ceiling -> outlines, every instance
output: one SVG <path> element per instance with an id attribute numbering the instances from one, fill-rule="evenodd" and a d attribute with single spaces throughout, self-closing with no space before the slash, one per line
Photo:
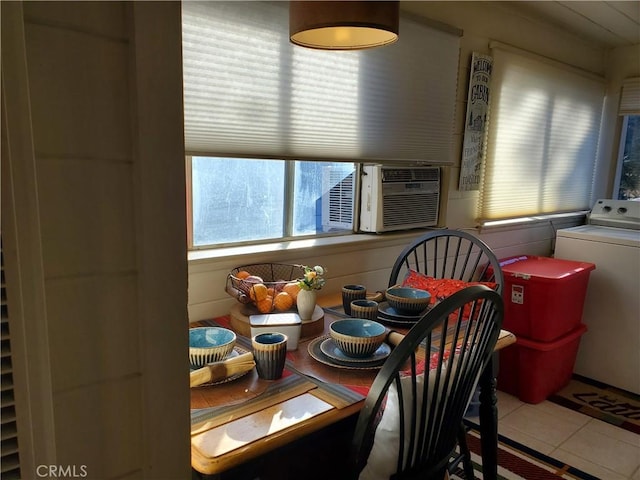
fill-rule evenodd
<path id="1" fill-rule="evenodd" d="M 485 2 L 497 4 L 502 8 L 535 21 L 552 24 L 564 30 L 577 35 L 604 49 L 640 44 L 640 1 L 636 0 L 618 1 L 606 1 L 596 0 L 578 1 L 520 0 L 510 1 Z M 423 6 L 426 7 L 433 2 L 425 2 L 406 0 L 401 3 L 401 8 L 420 14 L 429 15 L 429 10 L 421 11 Z M 476 6 L 482 3 L 474 2 Z"/>
<path id="2" fill-rule="evenodd" d="M 640 2 L 636 1 L 510 1 L 505 3 L 525 15 L 554 24 L 568 31 L 589 39 L 602 46 L 611 48 L 640 44 Z"/>

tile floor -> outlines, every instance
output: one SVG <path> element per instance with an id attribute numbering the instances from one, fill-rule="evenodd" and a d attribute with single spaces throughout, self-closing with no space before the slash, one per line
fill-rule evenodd
<path id="1" fill-rule="evenodd" d="M 498 390 L 499 433 L 516 441 L 571 465 L 604 480 L 640 480 L 640 435 L 636 434 L 547 401 L 534 405 L 523 403 L 518 398 Z"/>

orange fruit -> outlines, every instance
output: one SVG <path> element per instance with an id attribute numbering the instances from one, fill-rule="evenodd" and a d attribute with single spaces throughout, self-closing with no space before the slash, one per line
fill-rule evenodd
<path id="1" fill-rule="evenodd" d="M 276 310 L 280 311 L 284 311 L 292 308 L 294 301 L 292 297 L 286 292 L 280 292 L 275 296 L 274 301 L 274 306 Z"/>
<path id="2" fill-rule="evenodd" d="M 256 302 L 256 306 L 261 313 L 269 313 L 273 311 L 273 297 L 267 295 L 265 298 Z"/>
<path id="3" fill-rule="evenodd" d="M 234 276 L 239 279 L 244 279 L 250 276 L 251 275 L 249 272 L 245 271 L 240 271 Z"/>
<path id="4" fill-rule="evenodd" d="M 275 289 L 272 287 L 268 287 L 267 290 L 267 294 L 270 296 L 275 297 L 276 293 Z"/>
<path id="5" fill-rule="evenodd" d="M 254 285 L 250 288 L 249 295 L 251 299 L 257 302 L 264 300 L 268 295 L 268 289 L 263 283 L 259 283 Z"/>
<path id="6" fill-rule="evenodd" d="M 298 284 L 294 282 L 291 282 L 286 284 L 283 288 L 283 292 L 285 292 L 289 294 L 292 298 L 294 302 L 296 302 L 298 293 L 299 292 L 301 288 Z"/>

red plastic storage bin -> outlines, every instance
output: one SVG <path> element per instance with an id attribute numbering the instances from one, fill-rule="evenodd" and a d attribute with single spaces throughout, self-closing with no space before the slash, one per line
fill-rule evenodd
<path id="1" fill-rule="evenodd" d="M 500 260 L 504 276 L 503 296 L 505 307 L 503 328 L 512 332 L 517 336 L 523 336 L 532 340 L 548 342 L 553 341 L 574 330 L 581 324 L 584 302 L 590 273 L 596 266 L 592 263 L 574 261 L 544 257 L 524 255 Z"/>
<path id="2" fill-rule="evenodd" d="M 541 402 L 567 385 L 572 376 L 581 336 L 587 331 L 586 325 L 582 324 L 580 326 L 561 338 L 552 342 L 541 342 L 519 337 L 514 344 L 499 351 L 499 369 L 497 383 L 498 389 L 518 397 L 521 401 L 533 404 Z"/>

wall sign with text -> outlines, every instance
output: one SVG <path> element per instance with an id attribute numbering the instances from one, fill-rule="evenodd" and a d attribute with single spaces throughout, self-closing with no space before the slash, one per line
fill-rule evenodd
<path id="1" fill-rule="evenodd" d="M 463 143 L 459 184 L 459 190 L 469 191 L 479 189 L 481 171 L 485 153 L 486 125 L 489 105 L 490 83 L 493 64 L 493 57 L 473 52 L 472 58 L 464 137 Z"/>

